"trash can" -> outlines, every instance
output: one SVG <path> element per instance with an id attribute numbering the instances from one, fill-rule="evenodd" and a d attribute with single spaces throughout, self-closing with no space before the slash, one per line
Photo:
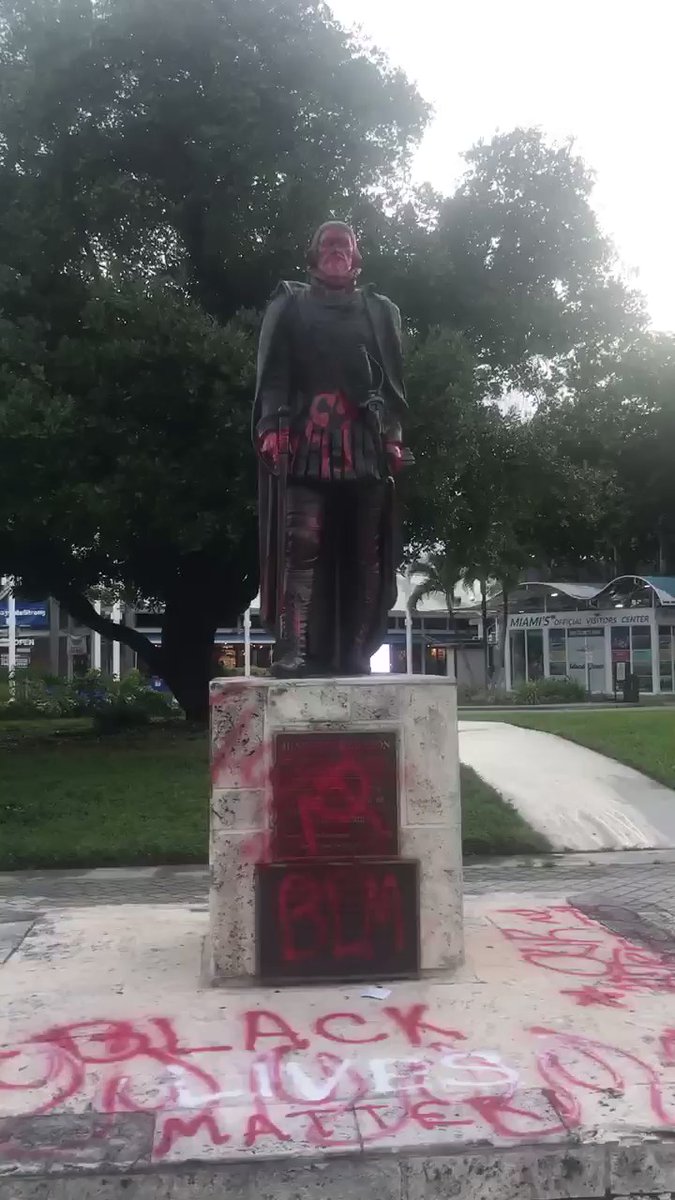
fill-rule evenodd
<path id="1" fill-rule="evenodd" d="M 628 673 L 623 684 L 623 701 L 626 703 L 639 704 L 640 698 L 639 678 L 637 674 L 633 673 Z"/>

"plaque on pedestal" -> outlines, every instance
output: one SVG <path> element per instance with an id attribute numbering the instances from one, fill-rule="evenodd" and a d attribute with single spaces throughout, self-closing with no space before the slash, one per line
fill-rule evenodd
<path id="1" fill-rule="evenodd" d="M 257 866 L 257 923 L 258 975 L 264 983 L 275 983 L 304 980 L 323 981 L 416 977 L 420 968 L 419 929 L 419 863 L 400 859 L 361 859 L 351 862 L 313 861 L 265 864 Z"/>
<path id="2" fill-rule="evenodd" d="M 303 732 L 278 734 L 275 740 L 272 779 L 272 858 L 276 861 L 330 857 L 395 856 L 398 852 L 398 808 L 397 741 L 395 732 Z"/>

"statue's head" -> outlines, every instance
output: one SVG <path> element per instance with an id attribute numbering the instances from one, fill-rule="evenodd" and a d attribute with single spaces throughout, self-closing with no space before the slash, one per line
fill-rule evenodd
<path id="1" fill-rule="evenodd" d="M 354 285 L 362 266 L 362 260 L 354 233 L 351 227 L 344 223 L 336 221 L 330 221 L 321 225 L 314 235 L 310 244 L 308 255 L 308 261 L 311 273 L 327 286 L 337 288 L 347 288 Z"/>

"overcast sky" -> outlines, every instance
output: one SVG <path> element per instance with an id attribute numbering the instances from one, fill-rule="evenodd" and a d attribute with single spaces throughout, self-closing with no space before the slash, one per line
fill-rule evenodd
<path id="1" fill-rule="evenodd" d="M 675 330 L 675 169 L 674 165 L 675 0 L 329 0 L 336 15 L 345 25 L 359 24 L 415 82 L 434 107 L 435 117 L 417 158 L 415 173 L 445 191 L 451 190 L 462 169 L 461 152 L 478 139 L 521 125 L 537 125 L 554 137 L 573 136 L 579 152 L 597 173 L 595 204 L 604 230 L 613 238 L 624 265 L 647 297 L 655 328 Z"/>

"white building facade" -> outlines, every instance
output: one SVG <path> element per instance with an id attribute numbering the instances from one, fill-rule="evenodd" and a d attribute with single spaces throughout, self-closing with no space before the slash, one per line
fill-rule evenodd
<path id="1" fill-rule="evenodd" d="M 638 677 L 640 692 L 654 694 L 675 692 L 675 580 L 668 577 L 646 577 L 624 576 L 603 587 L 554 583 L 523 584 L 512 599 L 507 620 L 505 656 L 505 681 L 508 691 L 524 682 L 545 678 L 565 677 L 577 681 L 590 693 L 610 695 L 621 690 L 628 674 Z"/>

